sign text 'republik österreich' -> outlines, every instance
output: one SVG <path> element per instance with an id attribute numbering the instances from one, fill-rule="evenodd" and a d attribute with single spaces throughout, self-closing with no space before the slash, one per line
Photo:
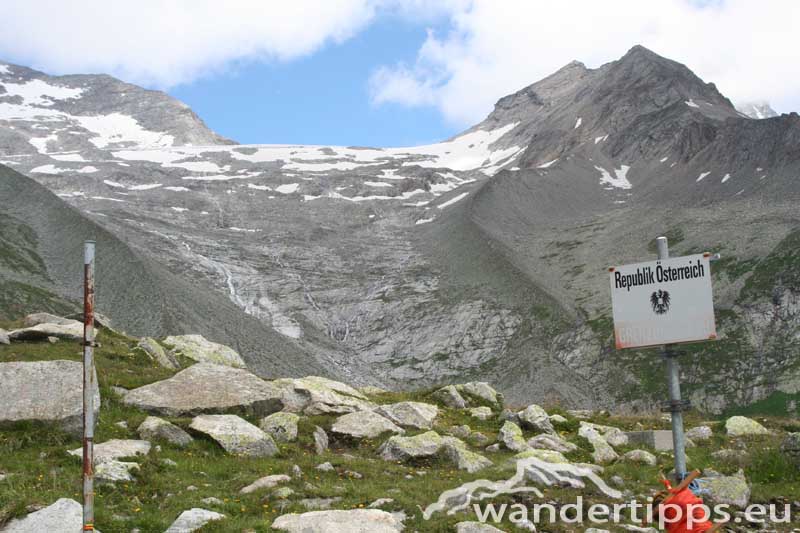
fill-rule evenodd
<path id="1" fill-rule="evenodd" d="M 620 266 L 610 268 L 610 277 L 616 346 L 619 349 L 716 339 L 716 334 L 711 283 L 710 263 L 708 254 L 693 255 Z"/>

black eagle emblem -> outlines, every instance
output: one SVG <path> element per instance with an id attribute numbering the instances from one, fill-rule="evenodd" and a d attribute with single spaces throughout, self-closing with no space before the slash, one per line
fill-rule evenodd
<path id="1" fill-rule="evenodd" d="M 653 310 L 656 314 L 661 315 L 665 314 L 669 310 L 670 304 L 670 296 L 668 292 L 664 290 L 657 290 L 652 293 L 650 298 L 650 302 Z"/>

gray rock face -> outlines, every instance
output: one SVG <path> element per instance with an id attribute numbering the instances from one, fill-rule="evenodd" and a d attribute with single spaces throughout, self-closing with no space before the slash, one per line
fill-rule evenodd
<path id="1" fill-rule="evenodd" d="M 83 326 L 80 322 L 74 321 L 67 324 L 58 324 L 42 323 L 34 326 L 13 330 L 8 333 L 8 337 L 13 341 L 27 341 L 44 340 L 53 337 L 59 339 L 77 341 L 83 339 Z"/>
<path id="2" fill-rule="evenodd" d="M 292 442 L 296 440 L 298 435 L 298 423 L 300 418 L 297 414 L 284 412 L 276 412 L 260 420 L 259 427 L 270 435 L 278 442 Z"/>
<path id="3" fill-rule="evenodd" d="M 555 433 L 552 423 L 547 412 L 542 408 L 535 404 L 531 404 L 524 410 L 519 412 L 518 415 L 520 421 L 523 426 L 539 432 L 553 434 Z"/>
<path id="4" fill-rule="evenodd" d="M 755 435 L 764 435 L 769 433 L 767 429 L 759 423 L 749 418 L 742 416 L 733 416 L 726 420 L 725 425 L 726 431 L 728 436 L 733 437 Z"/>
<path id="5" fill-rule="evenodd" d="M 245 420 L 235 415 L 201 415 L 194 418 L 189 427 L 195 431 L 206 434 L 223 447 L 228 453 L 253 457 L 269 457 L 278 453 L 278 449 L 272 437 Z"/>
<path id="6" fill-rule="evenodd" d="M 96 465 L 104 462 L 142 455 L 146 455 L 150 452 L 151 446 L 150 442 L 142 440 L 113 439 L 94 445 L 94 461 Z M 71 455 L 82 458 L 82 448 L 77 448 L 67 452 Z"/>
<path id="7" fill-rule="evenodd" d="M 146 411 L 167 416 L 182 416 L 205 413 L 239 412 L 264 416 L 280 410 L 283 406 L 280 389 L 245 370 L 209 363 L 198 363 L 178 373 L 169 379 L 143 386 L 128 392 L 123 399 L 124 403 Z"/>
<path id="8" fill-rule="evenodd" d="M 45 508 L 30 514 L 23 518 L 12 520 L 2 529 L 2 533 L 79 533 L 83 529 L 82 516 L 82 505 L 72 499 L 62 498 Z"/>
<path id="9" fill-rule="evenodd" d="M 402 521 L 392 514 L 387 512 L 375 509 L 358 509 L 354 510 L 315 511 L 301 514 L 289 514 L 278 517 L 271 525 L 272 529 L 294 533 L 395 533 L 403 531 Z"/>
<path id="10" fill-rule="evenodd" d="M 191 533 L 200 529 L 209 522 L 224 519 L 225 515 L 215 512 L 199 508 L 192 508 L 192 509 L 182 512 L 176 520 L 170 526 L 164 533 Z"/>
<path id="11" fill-rule="evenodd" d="M 190 444 L 193 440 L 191 436 L 185 431 L 179 427 L 167 421 L 157 417 L 148 416 L 137 429 L 139 435 L 142 439 L 149 440 L 164 440 L 172 444 L 180 447 L 184 447 Z"/>
<path id="12" fill-rule="evenodd" d="M 246 368 L 246 364 L 239 354 L 235 350 L 223 345 L 209 341 L 201 335 L 189 335 L 169 336 L 164 339 L 164 343 L 173 347 L 173 351 L 198 362 L 205 363 L 211 363 L 239 368 Z"/>
<path id="13" fill-rule="evenodd" d="M 168 352 L 154 339 L 150 337 L 144 337 L 139 342 L 137 346 L 150 356 L 151 359 L 163 367 L 173 369 L 178 369 L 181 367 L 173 354 Z"/>
<path id="14" fill-rule="evenodd" d="M 374 438 L 384 433 L 390 432 L 397 434 L 404 433 L 403 429 L 396 425 L 389 419 L 376 412 L 370 411 L 361 411 L 343 415 L 336 419 L 331 428 L 332 432 L 355 438 Z"/>
<path id="15" fill-rule="evenodd" d="M 399 426 L 420 429 L 431 429 L 434 421 L 438 413 L 438 407 L 434 405 L 425 403 L 407 401 L 386 405 L 382 405 L 377 408 L 376 412 L 392 421 Z"/>
<path id="16" fill-rule="evenodd" d="M 379 452 L 383 459 L 389 461 L 405 461 L 410 459 L 414 459 L 434 456 L 438 453 L 443 443 L 442 437 L 434 431 L 430 431 L 410 437 L 396 436 L 391 437 L 380 447 Z"/>
<path id="17" fill-rule="evenodd" d="M 52 423 L 73 434 L 78 435 L 82 432 L 82 420 L 83 400 L 82 396 L 83 368 L 81 363 L 71 361 L 57 360 L 55 361 L 0 363 L 0 403 L 3 407 L 0 411 L 0 423 L 30 420 Z M 95 374 L 95 390 L 94 397 L 95 413 L 99 412 L 100 404 L 100 395 Z"/>

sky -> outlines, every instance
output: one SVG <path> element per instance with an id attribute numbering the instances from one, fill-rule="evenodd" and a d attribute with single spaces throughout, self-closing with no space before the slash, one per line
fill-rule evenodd
<path id="1" fill-rule="evenodd" d="M 796 0 L 564 0 L 557 2 L 539 0 L 190 0 L 115 2 L 104 0 L 5 0 L 0 3 L 0 60 L 32 67 L 53 74 L 104 72 L 145 87 L 163 90 L 187 103 L 212 129 L 239 142 L 391 146 L 425 144 L 452 136 L 485 118 L 499 98 L 540 79 L 575 59 L 593 68 L 619 57 L 637 43 L 685 64 L 735 102 L 767 100 L 778 112 L 800 111 L 800 50 L 795 33 L 800 25 L 800 3 Z"/>

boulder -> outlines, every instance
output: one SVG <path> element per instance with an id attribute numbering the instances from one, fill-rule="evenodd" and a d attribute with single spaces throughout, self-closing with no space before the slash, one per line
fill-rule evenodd
<path id="1" fill-rule="evenodd" d="M 223 447 L 228 453 L 253 457 L 269 457 L 274 455 L 278 452 L 278 448 L 270 435 L 236 415 L 201 415 L 194 418 L 190 425 L 191 429 L 209 436 Z"/>
<path id="2" fill-rule="evenodd" d="M 733 437 L 768 434 L 769 432 L 764 426 L 752 419 L 742 416 L 733 416 L 728 419 L 725 424 L 726 432 L 728 436 Z"/>
<path id="3" fill-rule="evenodd" d="M 355 438 L 374 438 L 384 433 L 389 432 L 397 434 L 404 433 L 403 429 L 396 425 L 389 419 L 373 411 L 359 411 L 343 415 L 336 419 L 331 427 L 331 431 L 335 433 Z"/>
<path id="4" fill-rule="evenodd" d="M 8 334 L 9 339 L 13 341 L 25 341 L 46 340 L 50 337 L 67 340 L 78 341 L 83 339 L 83 324 L 76 321 L 72 321 L 68 324 L 57 324 L 45 323 L 10 331 Z"/>
<path id="5" fill-rule="evenodd" d="M 471 382 L 455 386 L 457 391 L 463 395 L 465 394 L 484 401 L 498 408 L 501 408 L 503 404 L 503 398 L 499 393 L 486 382 Z"/>
<path id="6" fill-rule="evenodd" d="M 200 529 L 208 523 L 212 521 L 225 519 L 225 515 L 200 508 L 192 508 L 192 509 L 182 512 L 176 520 L 169 527 L 164 533 L 191 533 Z"/>
<path id="7" fill-rule="evenodd" d="M 456 533 L 504 533 L 504 531 L 487 524 L 479 522 L 464 521 L 456 524 Z"/>
<path id="8" fill-rule="evenodd" d="M 712 429 L 708 426 L 699 426 L 689 429 L 685 434 L 686 438 L 690 439 L 694 441 L 704 441 L 710 439 L 713 435 Z"/>
<path id="9" fill-rule="evenodd" d="M 137 429 L 138 434 L 142 439 L 149 440 L 163 440 L 179 447 L 184 447 L 190 444 L 193 440 L 189 434 L 178 426 L 160 418 L 152 416 L 148 416 Z"/>
<path id="10" fill-rule="evenodd" d="M 287 475 L 270 475 L 261 478 L 240 490 L 240 494 L 249 494 L 258 490 L 269 489 L 274 487 L 281 483 L 290 482 L 292 478 Z"/>
<path id="11" fill-rule="evenodd" d="M 493 414 L 492 410 L 486 406 L 477 407 L 471 408 L 468 411 L 471 416 L 480 420 L 487 420 L 491 418 Z"/>
<path id="12" fill-rule="evenodd" d="M 259 427 L 264 431 L 271 435 L 277 442 L 292 442 L 296 440 L 298 436 L 298 423 L 300 418 L 297 414 L 285 412 L 276 412 L 260 420 Z"/>
<path id="13" fill-rule="evenodd" d="M 788 457 L 799 464 L 800 464 L 800 432 L 793 433 L 789 433 L 782 442 L 781 449 Z"/>
<path id="14" fill-rule="evenodd" d="M 550 415 L 549 420 L 550 418 L 551 423 L 556 424 L 564 424 L 568 423 L 568 419 L 563 416 L 559 414 L 552 414 L 554 415 Z"/>
<path id="15" fill-rule="evenodd" d="M 434 405 L 420 402 L 405 401 L 397 403 L 378 406 L 376 412 L 392 421 L 399 426 L 420 429 L 431 429 L 433 425 L 434 420 L 438 414 L 438 407 Z"/>
<path id="16" fill-rule="evenodd" d="M 95 476 L 95 480 L 100 483 L 130 482 L 134 480 L 131 471 L 139 469 L 139 465 L 134 462 L 126 462 L 114 460 L 106 460 L 96 465 L 94 470 Z"/>
<path id="17" fill-rule="evenodd" d="M 508 449 L 512 451 L 519 452 L 528 449 L 527 444 L 523 436 L 521 428 L 512 422 L 505 421 L 499 432 L 498 438 L 503 445 Z"/>
<path id="18" fill-rule="evenodd" d="M 528 446 L 533 449 L 539 449 L 550 450 L 562 453 L 566 453 L 577 450 L 578 446 L 565 440 L 556 434 L 540 434 L 527 441 Z"/>
<path id="19" fill-rule="evenodd" d="M 144 351 L 152 360 L 162 367 L 176 370 L 180 368 L 180 365 L 174 354 L 168 352 L 154 339 L 150 337 L 143 337 L 136 346 Z"/>
<path id="20" fill-rule="evenodd" d="M 596 464 L 606 464 L 617 460 L 619 456 L 600 433 L 591 425 L 584 425 L 583 422 L 579 430 L 579 436 L 586 438 L 593 447 L 592 458 Z"/>
<path id="21" fill-rule="evenodd" d="M 94 463 L 97 465 L 107 461 L 118 460 L 122 458 L 141 456 L 147 455 L 150 452 L 151 446 L 150 442 L 143 440 L 112 439 L 99 444 L 95 444 L 94 449 Z M 83 457 L 83 447 L 67 451 L 71 455 L 81 458 Z"/>
<path id="22" fill-rule="evenodd" d="M 74 326 L 76 323 L 82 327 L 82 319 L 74 319 L 62 317 L 44 312 L 40 312 L 27 315 L 23 320 L 23 326 L 27 328 L 36 326 L 42 324 L 52 324 L 70 326 Z"/>
<path id="23" fill-rule="evenodd" d="M 281 410 L 283 406 L 281 390 L 272 383 L 267 382 L 245 370 L 209 363 L 198 363 L 176 374 L 170 378 L 128 391 L 123 398 L 124 403 L 149 412 L 166 416 L 190 416 L 200 414 L 234 412 L 264 416 Z"/>
<path id="24" fill-rule="evenodd" d="M 403 531 L 402 520 L 395 515 L 381 510 L 373 509 L 356 509 L 352 510 L 336 510 L 314 511 L 301 514 L 287 514 L 280 516 L 272 522 L 271 529 L 293 533 L 395 533 Z"/>
<path id="25" fill-rule="evenodd" d="M 623 446 L 629 443 L 629 438 L 627 434 L 618 428 L 611 426 L 602 425 L 581 421 L 579 429 L 579 436 L 584 428 L 591 428 L 601 435 L 606 442 L 613 447 Z"/>
<path id="26" fill-rule="evenodd" d="M 434 456 L 438 453 L 443 443 L 442 437 L 434 431 L 429 431 L 412 437 L 392 436 L 380 446 L 379 453 L 383 459 L 389 461 L 404 461 L 408 460 Z"/>
<path id="27" fill-rule="evenodd" d="M 74 500 L 67 498 L 62 498 L 49 506 L 29 514 L 23 518 L 12 520 L 1 529 L 2 533 L 80 533 L 83 528 L 83 522 L 82 505 Z"/>
<path id="28" fill-rule="evenodd" d="M 10 343 L 10 339 L 7 331 L 1 328 L 0 329 L 0 345 L 9 345 Z"/>
<path id="29" fill-rule="evenodd" d="M 239 354 L 234 350 L 227 346 L 209 341 L 202 336 L 203 335 L 188 335 L 170 336 L 164 339 L 164 344 L 171 346 L 173 355 L 178 354 L 201 363 L 211 363 L 238 368 L 246 368 L 246 364 Z"/>
<path id="30" fill-rule="evenodd" d="M 324 429 L 316 425 L 313 434 L 315 449 L 318 456 L 328 450 L 329 444 L 329 440 L 327 434 Z"/>
<path id="31" fill-rule="evenodd" d="M 445 406 L 458 409 L 463 409 L 467 407 L 467 403 L 454 385 L 448 385 L 432 393 L 433 398 L 443 403 Z"/>
<path id="32" fill-rule="evenodd" d="M 535 404 L 530 404 L 525 410 L 518 412 L 518 417 L 522 426 L 542 433 L 554 434 L 555 431 L 547 413 L 543 408 Z"/>
<path id="33" fill-rule="evenodd" d="M 623 455 L 623 459 L 629 462 L 647 465 L 648 466 L 656 466 L 657 460 L 655 456 L 651 453 L 644 450 L 637 449 L 628 452 Z"/>
<path id="34" fill-rule="evenodd" d="M 452 462 L 459 470 L 464 470 L 470 473 L 474 473 L 493 465 L 492 461 L 475 452 L 470 451 L 467 447 L 465 443 L 454 437 L 444 437 L 442 440 L 442 450 L 446 458 Z"/>
<path id="35" fill-rule="evenodd" d="M 743 509 L 747 507 L 749 503 L 750 493 L 750 488 L 742 471 L 740 470 L 734 476 L 725 476 L 714 473 L 710 476 L 708 474 L 704 477 L 697 480 L 701 489 L 714 504 L 725 504 Z"/>
<path id="36" fill-rule="evenodd" d="M 275 380 L 273 384 L 280 388 L 285 411 L 298 413 L 302 412 L 309 415 L 332 414 L 340 414 L 373 409 L 377 406 L 370 401 L 362 393 L 346 384 L 325 378 L 314 376 L 292 379 L 288 378 Z"/>
<path id="37" fill-rule="evenodd" d="M 52 361 L 18 362 L 0 363 L 0 424 L 21 421 L 36 421 L 53 424 L 77 436 L 82 434 L 83 389 L 83 366 L 80 362 L 61 360 Z M 94 408 L 96 417 L 100 407 L 100 395 L 95 373 L 94 382 Z"/>

